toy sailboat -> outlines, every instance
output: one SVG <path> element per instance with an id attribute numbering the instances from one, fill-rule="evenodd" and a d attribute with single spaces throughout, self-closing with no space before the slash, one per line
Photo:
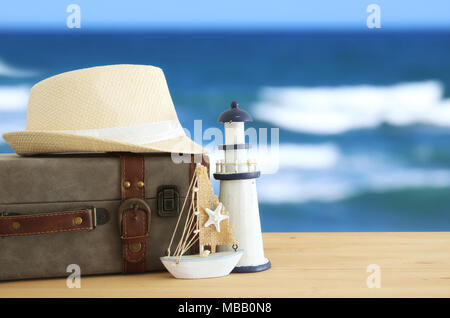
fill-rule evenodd
<path id="1" fill-rule="evenodd" d="M 229 222 L 229 216 L 224 207 L 219 201 L 213 190 L 211 182 L 208 176 L 206 167 L 198 164 L 193 175 L 187 195 L 181 209 L 177 223 L 168 248 L 168 255 L 160 258 L 166 268 L 174 277 L 189 279 L 218 277 L 228 275 L 234 268 L 239 261 L 243 253 L 238 247 L 234 240 Z M 189 198 L 191 198 L 190 205 L 182 230 L 180 241 L 172 254 L 171 248 L 184 212 Z M 216 246 L 232 244 L 234 251 L 216 252 Z M 198 244 L 199 254 L 184 255 L 194 248 Z"/>

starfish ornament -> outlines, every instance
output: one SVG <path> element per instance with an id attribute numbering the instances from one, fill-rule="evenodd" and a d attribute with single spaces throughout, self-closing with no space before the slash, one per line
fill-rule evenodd
<path id="1" fill-rule="evenodd" d="M 210 210 L 212 209 L 205 208 L 206 213 L 208 214 L 209 218 L 207 221 L 204 226 L 207 227 L 213 224 L 218 232 L 220 232 L 220 222 L 224 220 L 229 218 L 229 216 L 221 214 L 222 206 L 223 206 L 221 202 L 220 202 L 216 208 L 215 210 Z"/>

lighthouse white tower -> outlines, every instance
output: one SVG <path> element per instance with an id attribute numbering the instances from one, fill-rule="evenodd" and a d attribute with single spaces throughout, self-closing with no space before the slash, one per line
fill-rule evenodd
<path id="1" fill-rule="evenodd" d="M 264 255 L 256 185 L 256 180 L 260 175 L 255 162 L 248 159 L 248 149 L 252 145 L 245 143 L 244 122 L 249 122 L 253 121 L 252 117 L 244 110 L 240 109 L 237 102 L 232 102 L 231 107 L 219 116 L 218 121 L 224 123 L 225 129 L 225 144 L 219 146 L 219 149 L 225 151 L 225 160 L 216 163 L 216 168 L 215 179 L 220 180 L 220 200 L 226 207 L 230 215 L 230 222 L 232 226 L 234 236 L 238 243 L 240 249 L 244 249 L 244 253 L 240 261 L 232 272 L 256 272 L 265 270 L 271 267 L 270 261 Z M 230 246 L 219 247 L 220 250 L 232 249 Z"/>

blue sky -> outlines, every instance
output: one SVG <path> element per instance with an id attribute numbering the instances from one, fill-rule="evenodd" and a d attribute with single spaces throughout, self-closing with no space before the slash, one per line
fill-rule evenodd
<path id="1" fill-rule="evenodd" d="M 62 30 L 66 28 L 67 6 L 73 2 L 81 7 L 81 21 L 83 30 L 106 29 L 157 29 L 164 28 L 191 29 L 208 29 L 212 28 L 229 29 L 250 29 L 317 28 L 321 29 L 352 28 L 359 29 L 366 28 L 365 22 L 368 14 L 365 10 L 369 4 L 374 3 L 380 5 L 382 29 L 407 28 L 450 28 L 450 0 L 302 0 L 129 0 L 125 1 L 109 0 L 15 0 L 1 2 L 0 9 L 0 29 L 30 29 L 49 28 Z"/>

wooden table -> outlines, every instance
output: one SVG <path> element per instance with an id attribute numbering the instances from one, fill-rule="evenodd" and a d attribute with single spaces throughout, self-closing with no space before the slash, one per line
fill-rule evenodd
<path id="1" fill-rule="evenodd" d="M 438 297 L 450 297 L 450 232 L 434 232 L 432 233 L 264 233 L 264 240 L 266 255 L 271 260 L 273 268 L 265 272 L 250 274 L 234 274 L 223 278 L 199 280 L 176 280 L 167 273 L 153 273 L 125 276 L 120 275 L 91 277 L 82 277 L 80 289 L 67 289 L 65 279 L 36 280 L 0 283 L 0 297 L 200 297 Z M 369 264 L 378 264 L 381 272 L 381 288 L 367 288 L 367 278 L 372 274 L 366 271 Z"/>

